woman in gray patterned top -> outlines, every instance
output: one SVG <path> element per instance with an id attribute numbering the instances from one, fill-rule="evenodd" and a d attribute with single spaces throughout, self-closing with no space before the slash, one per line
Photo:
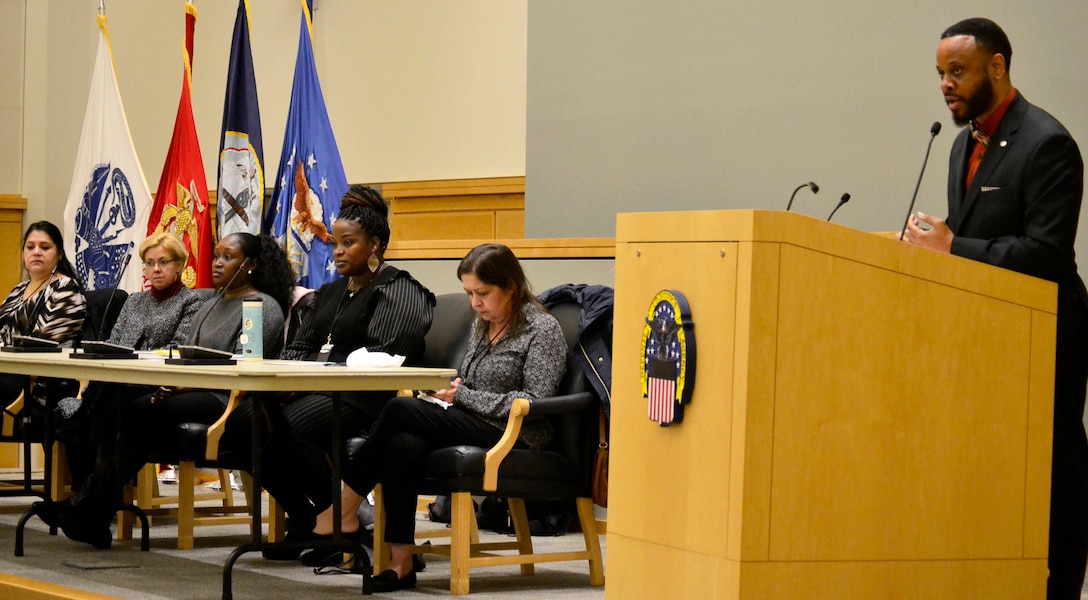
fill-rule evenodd
<path id="1" fill-rule="evenodd" d="M 183 285 L 181 274 L 188 257 L 188 251 L 179 237 L 171 232 L 159 232 L 148 237 L 139 245 L 138 252 L 150 290 L 129 295 L 118 316 L 108 341 L 140 350 L 150 350 L 186 342 L 193 317 L 203 301 L 203 295 Z M 148 385 L 90 382 L 81 397 L 88 400 L 85 404 L 73 396 L 61 400 L 58 409 L 59 436 L 64 441 L 72 473 L 73 489 L 78 490 L 94 466 L 96 451 L 102 439 L 116 437 L 117 403 L 154 392 L 158 387 Z M 92 422 L 86 423 L 86 415 L 90 415 Z"/>
<path id="2" fill-rule="evenodd" d="M 559 324 L 536 300 L 517 259 L 507 246 L 488 244 L 473 248 L 459 265 L 458 276 L 479 318 L 474 322 L 469 350 L 459 369 L 460 376 L 446 389 L 430 392 L 433 397 L 450 405 L 446 408 L 411 397 L 399 397 L 386 404 L 365 443 L 345 466 L 341 523 L 344 533 L 359 530 L 356 512 L 364 496 L 376 483 L 382 483 L 387 518 L 385 535 L 392 549 L 391 568 L 372 579 L 373 592 L 387 592 L 415 586 L 416 578 L 409 549 L 414 540 L 417 479 L 423 459 L 434 449 L 464 444 L 492 447 L 501 437 L 514 398 L 533 398 L 554 395 L 565 369 L 567 346 Z M 551 438 L 551 423 L 544 418 L 528 418 L 521 431 L 518 443 L 533 448 L 543 448 Z M 332 509 L 320 514 L 314 533 L 322 535 L 332 532 Z"/>
<path id="3" fill-rule="evenodd" d="M 58 524 L 68 538 L 103 549 L 112 546 L 110 522 L 119 504 L 123 487 L 116 484 L 129 481 L 136 475 L 166 431 L 186 422 L 211 424 L 222 414 L 227 402 L 227 391 L 160 388 L 156 392 L 120 401 L 121 425 L 115 437 L 101 440 L 97 448 L 95 467 L 75 495 L 61 503 L 38 504 L 38 514 L 48 525 Z M 194 324 L 185 343 L 234 352 L 240 350 L 242 300 L 255 295 L 263 300 L 263 348 L 266 358 L 275 358 L 281 349 L 284 311 L 290 300 L 294 277 L 285 253 L 271 237 L 239 232 L 227 236 L 220 241 L 212 258 L 213 282 L 222 289 L 215 298 L 203 304 L 193 317 Z M 119 462 L 114 444 L 119 444 L 122 450 Z"/>
<path id="4" fill-rule="evenodd" d="M 188 253 L 182 241 L 173 232 L 159 232 L 148 237 L 140 244 L 139 254 L 150 289 L 129 296 L 123 306 L 110 335 L 109 342 L 144 350 L 163 348 L 171 344 L 183 344 L 188 337 L 193 316 L 199 308 L 203 298 L 200 293 L 185 286 L 181 279 L 182 270 L 188 259 Z"/>

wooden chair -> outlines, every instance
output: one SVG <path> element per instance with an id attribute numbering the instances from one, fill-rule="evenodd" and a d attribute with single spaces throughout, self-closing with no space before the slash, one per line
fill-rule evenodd
<path id="1" fill-rule="evenodd" d="M 173 433 L 174 439 L 152 461 L 177 465 L 179 494 L 175 497 L 155 495 L 156 471 L 149 465 L 142 470 L 135 489 L 135 500 L 148 516 L 171 516 L 177 518 L 179 551 L 194 548 L 195 528 L 202 526 L 244 524 L 251 523 L 253 502 L 261 502 L 260 492 L 253 489 L 251 477 L 245 472 L 242 478 L 246 496 L 246 504 L 236 504 L 229 482 L 230 466 L 241 468 L 247 465 L 223 465 L 218 462 L 218 445 L 224 431 L 227 418 L 241 402 L 242 394 L 234 391 L 223 414 L 213 425 L 191 423 L 183 424 Z M 284 514 L 270 497 L 268 513 L 262 518 L 262 522 L 269 524 L 269 540 L 276 541 L 283 538 L 285 524 Z M 197 479 L 196 473 L 199 468 L 215 468 L 218 472 L 221 490 L 196 493 Z M 127 515 L 122 514 L 118 529 L 118 539 L 130 539 L 133 522 Z M 196 505 L 208 501 L 219 502 L 219 505 Z"/>
<path id="2" fill-rule="evenodd" d="M 35 389 L 37 378 L 31 377 L 26 390 L 0 412 L 0 443 L 21 444 L 22 463 L 21 476 L 0 480 L 0 496 L 34 496 L 45 499 L 60 500 L 66 496 L 65 483 L 67 471 L 64 453 L 54 434 L 50 405 L 39 411 L 27 411 L 26 391 Z M 99 340 L 108 338 L 127 296 L 124 290 L 110 288 L 85 292 L 86 312 L 81 338 Z M 43 444 L 44 457 L 41 476 L 34 476 L 34 444 Z M 82 387 L 70 382 L 63 384 L 54 380 L 42 384 L 48 386 L 67 385 L 73 394 Z M 48 393 L 51 399 L 64 393 L 55 388 Z"/>
<path id="3" fill-rule="evenodd" d="M 599 402 L 569 354 L 567 370 L 556 397 L 515 400 L 502 438 L 492 449 L 464 445 L 436 450 L 429 455 L 423 468 L 420 493 L 451 495 L 452 519 L 449 544 L 413 546 L 412 552 L 448 555 L 451 562 L 450 590 L 453 595 L 469 594 L 471 568 L 519 564 L 522 575 L 533 575 L 535 563 L 586 560 L 590 568 L 590 586 L 604 586 L 604 573 L 597 521 L 594 516 L 590 485 L 593 456 L 598 443 Z M 568 500 L 574 499 L 586 547 L 584 551 L 543 554 L 534 552 L 525 507 L 525 500 Z M 432 332 L 427 335 L 427 352 L 430 357 L 456 358 L 457 364 L 446 362 L 441 366 L 458 366 L 468 341 L 464 321 L 459 321 L 457 315 L 471 323 L 471 310 L 464 312 L 469 303 L 463 293 L 439 296 Z M 517 540 L 480 543 L 472 495 L 504 497 L 508 502 Z M 551 418 L 555 432 L 549 446 L 541 451 L 513 447 L 523 422 L 530 415 Z M 373 571 L 377 574 L 388 568 L 388 556 L 384 541 L 385 514 L 380 485 L 376 489 L 374 540 L 376 552 Z M 577 349 L 578 305 L 562 304 L 551 310 L 562 326 L 570 348 Z"/>

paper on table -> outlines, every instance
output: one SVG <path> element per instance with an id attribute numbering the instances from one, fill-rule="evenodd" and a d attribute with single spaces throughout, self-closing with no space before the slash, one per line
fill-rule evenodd
<path id="1" fill-rule="evenodd" d="M 365 348 L 359 348 L 348 355 L 346 362 L 347 367 L 360 368 L 385 368 L 398 367 L 403 364 L 405 357 L 400 355 L 392 355 L 382 352 L 370 352 Z"/>

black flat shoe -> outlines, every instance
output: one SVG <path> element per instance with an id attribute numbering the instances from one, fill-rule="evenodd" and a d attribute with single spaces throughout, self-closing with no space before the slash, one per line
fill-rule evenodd
<path id="1" fill-rule="evenodd" d="M 312 545 L 292 548 L 268 548 L 262 551 L 263 557 L 268 560 L 281 561 L 288 561 L 299 560 L 304 551 L 315 546 L 317 542 L 328 541 L 332 540 L 332 535 L 322 535 L 307 531 L 295 530 L 288 531 L 284 538 L 283 543 L 308 543 Z M 341 539 L 348 541 L 362 541 L 362 530 L 351 532 L 341 532 Z M 331 554 L 331 551 L 319 550 L 305 553 L 308 556 L 316 552 L 323 558 Z M 311 564 L 304 562 L 307 566 L 318 566 L 318 564 Z M 310 558 L 311 562 L 319 558 Z"/>
<path id="2" fill-rule="evenodd" d="M 378 575 L 371 578 L 370 583 L 370 591 L 373 593 L 386 593 L 414 587 L 417 582 L 416 573 L 412 572 L 402 578 L 398 578 L 396 572 L 390 569 L 385 571 Z"/>
<path id="3" fill-rule="evenodd" d="M 301 554 L 300 559 L 301 565 L 315 567 L 337 566 L 343 563 L 342 551 L 323 548 L 316 548 Z M 361 529 L 353 532 L 341 532 L 341 539 L 345 541 L 354 541 L 366 548 L 373 548 L 373 538 L 370 531 Z M 318 540 L 331 540 L 333 536 L 313 534 Z"/>
<path id="4" fill-rule="evenodd" d="M 95 548 L 104 550 L 110 548 L 112 544 L 112 535 L 108 518 L 104 519 L 97 516 L 89 511 L 79 510 L 74 507 L 62 512 L 59 521 L 59 525 L 65 536 L 74 541 L 90 544 Z"/>
<path id="5" fill-rule="evenodd" d="M 346 553 L 339 551 L 330 551 L 315 549 L 302 555 L 300 561 L 303 565 L 313 567 L 316 574 L 325 574 L 334 572 L 345 573 L 349 572 L 357 574 L 361 574 L 357 566 L 360 563 L 345 559 Z M 426 570 L 427 564 L 421 555 L 415 554 L 412 557 L 412 566 L 414 574 Z M 371 568 L 368 563 L 367 568 Z"/>
<path id="6" fill-rule="evenodd" d="M 51 528 L 60 527 L 61 517 L 69 505 L 65 502 L 37 501 L 32 504 L 35 514 L 47 525 Z"/>

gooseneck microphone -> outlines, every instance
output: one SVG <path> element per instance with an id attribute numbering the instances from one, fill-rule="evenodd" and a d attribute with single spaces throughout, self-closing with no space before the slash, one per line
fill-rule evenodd
<path id="1" fill-rule="evenodd" d="M 794 190 L 790 197 L 787 207 L 786 211 L 788 212 L 791 210 L 792 204 L 797 193 L 802 189 L 807 187 L 810 188 L 813 194 L 818 194 L 819 188 L 817 184 L 811 181 L 800 185 Z"/>
<path id="2" fill-rule="evenodd" d="M 195 327 L 192 331 L 193 339 L 193 345 L 199 346 L 199 341 L 200 329 L 203 323 L 210 314 L 216 304 L 220 301 L 227 291 L 232 285 L 239 274 L 246 269 L 252 261 L 252 257 L 246 257 L 224 287 L 217 292 L 214 300 Z"/>
<path id="3" fill-rule="evenodd" d="M 131 246 L 124 259 L 123 263 L 115 279 L 112 283 L 112 289 L 102 313 L 100 324 L 106 322 L 109 317 L 109 311 L 115 296 L 118 287 L 125 271 L 131 260 Z M 102 338 L 101 331 L 95 330 L 96 337 Z"/>
<path id="4" fill-rule="evenodd" d="M 899 240 L 902 241 L 910 219 L 923 176 L 925 171 L 933 141 L 939 133 L 941 129 L 941 122 L 934 122 L 931 127 L 930 132 L 930 136 L 920 173 L 911 200 L 909 208 L 900 233 Z"/>
<path id="5" fill-rule="evenodd" d="M 827 219 L 828 222 L 830 222 L 833 216 L 838 209 L 849 201 L 851 197 L 849 193 L 844 193 L 835 208 L 832 210 Z"/>

